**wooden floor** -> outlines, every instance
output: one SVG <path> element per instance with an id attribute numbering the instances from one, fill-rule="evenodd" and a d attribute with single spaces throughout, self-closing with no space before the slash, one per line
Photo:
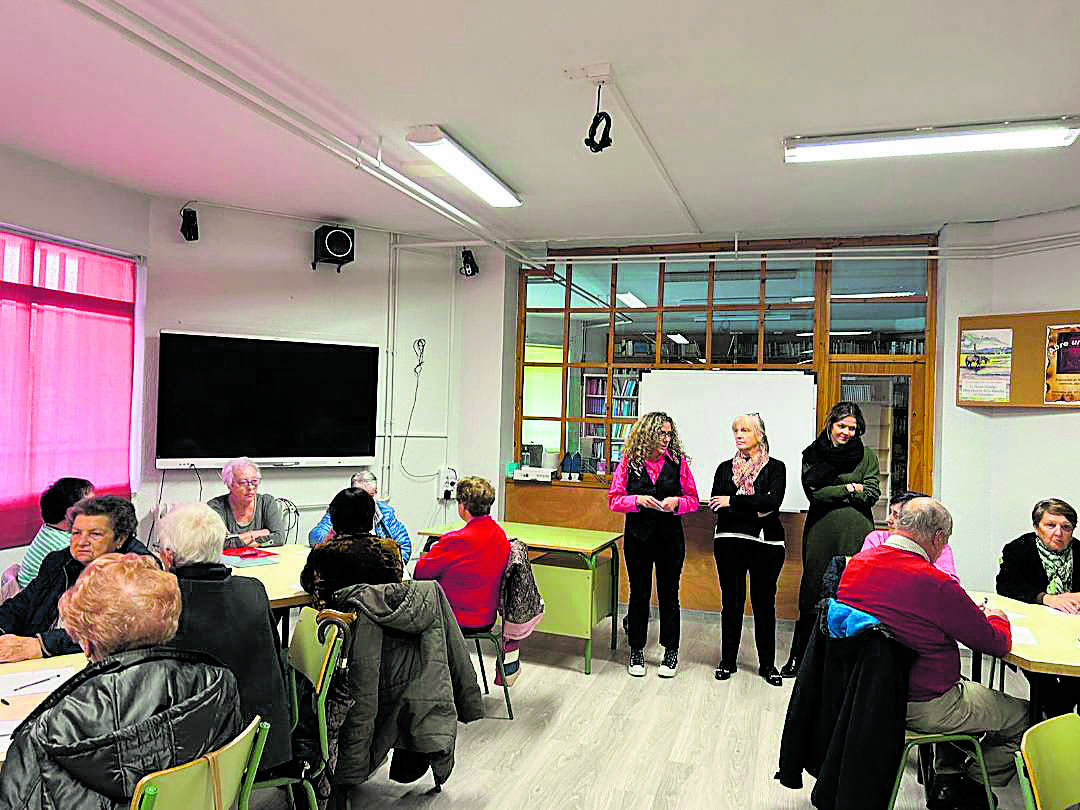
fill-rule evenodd
<path id="1" fill-rule="evenodd" d="M 613 653 L 609 648 L 609 621 L 596 628 L 592 676 L 582 674 L 581 642 L 537 633 L 523 643 L 521 676 L 511 691 L 516 720 L 507 721 L 501 689 L 483 697 L 489 718 L 459 727 L 455 770 L 440 794 L 427 795 L 433 783 L 430 773 L 412 786 L 389 782 L 385 765 L 354 794 L 353 808 L 423 808 L 432 810 L 613 808 L 632 810 L 687 808 L 779 810 L 810 807 L 810 777 L 801 791 L 788 790 L 773 779 L 791 681 L 779 688 L 769 686 L 757 676 L 751 622 L 746 620 L 737 675 L 723 684 L 713 678 L 719 643 L 719 622 L 708 613 L 684 617 L 678 676 L 671 680 L 657 678 L 656 667 L 663 652 L 656 645 L 656 623 L 652 623 L 647 677 L 631 678 L 625 671 L 625 644 Z M 908 810 L 925 807 L 922 789 L 915 781 L 913 759 L 896 807 Z M 288 806 L 281 791 L 262 791 L 252 800 L 255 810 L 280 810 Z M 1015 780 L 1006 788 L 995 790 L 1003 810 L 1023 808 Z M 789 643 L 791 622 L 779 622 L 778 659 L 783 662 Z M 1013 674 L 1006 691 L 1026 698 L 1026 681 Z M 494 664 L 488 656 L 485 663 L 490 676 Z"/>

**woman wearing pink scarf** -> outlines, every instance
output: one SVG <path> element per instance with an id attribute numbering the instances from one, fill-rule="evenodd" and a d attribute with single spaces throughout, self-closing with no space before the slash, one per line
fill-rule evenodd
<path id="1" fill-rule="evenodd" d="M 783 683 L 775 665 L 775 598 L 777 582 L 785 557 L 784 530 L 779 518 L 779 510 L 785 494 L 786 472 L 783 462 L 770 457 L 764 423 L 758 413 L 737 416 L 732 425 L 736 449 L 735 457 L 720 464 L 715 473 L 709 506 L 716 512 L 714 551 L 722 597 L 722 634 L 720 662 L 714 673 L 717 680 L 728 680 L 735 672 L 742 629 L 746 590 L 746 575 L 749 570 L 751 603 L 753 611 L 759 673 L 770 685 L 779 686 Z"/>

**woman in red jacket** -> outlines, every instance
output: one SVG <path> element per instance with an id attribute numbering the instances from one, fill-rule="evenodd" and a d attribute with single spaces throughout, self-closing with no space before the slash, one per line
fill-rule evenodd
<path id="1" fill-rule="evenodd" d="M 495 497 L 492 484 L 480 477 L 466 477 L 458 483 L 456 494 L 459 517 L 467 522 L 464 528 L 443 535 L 415 565 L 414 579 L 436 579 L 441 585 L 463 631 L 485 631 L 495 625 L 497 602 L 502 575 L 510 555 L 510 544 L 503 529 L 490 517 L 490 509 Z"/>

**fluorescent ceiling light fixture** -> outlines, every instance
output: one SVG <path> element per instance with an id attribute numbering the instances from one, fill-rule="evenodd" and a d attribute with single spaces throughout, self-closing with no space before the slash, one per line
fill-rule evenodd
<path id="1" fill-rule="evenodd" d="M 918 293 L 910 291 L 905 291 L 901 292 L 873 292 L 841 294 L 835 294 L 831 295 L 831 299 L 852 299 L 875 298 L 895 298 L 914 297 Z M 790 299 L 792 303 L 813 302 L 815 299 L 811 296 L 801 296 Z"/>
<path id="2" fill-rule="evenodd" d="M 691 343 L 687 338 L 680 333 L 671 333 L 666 336 L 676 344 L 685 345 Z"/>
<path id="3" fill-rule="evenodd" d="M 830 331 L 829 336 L 863 336 L 872 334 L 872 330 L 861 330 L 859 331 Z M 812 332 L 805 332 L 801 333 L 796 333 L 796 337 L 813 337 L 814 333 Z"/>
<path id="4" fill-rule="evenodd" d="M 626 292 L 622 293 L 617 293 L 615 297 L 625 305 L 625 306 L 633 308 L 646 308 L 646 304 L 644 302 L 631 292 Z"/>
<path id="5" fill-rule="evenodd" d="M 903 130 L 882 131 L 816 136 L 796 136 L 783 139 L 785 163 L 798 163 L 877 158 L 1062 147 L 1071 145 L 1080 134 L 1080 117 L 1071 115 L 1047 119 L 926 127 Z"/>
<path id="6" fill-rule="evenodd" d="M 406 136 L 406 142 L 464 185 L 492 207 L 517 207 L 522 205 L 522 201 L 511 189 L 439 127 L 434 125 L 414 127 Z"/>

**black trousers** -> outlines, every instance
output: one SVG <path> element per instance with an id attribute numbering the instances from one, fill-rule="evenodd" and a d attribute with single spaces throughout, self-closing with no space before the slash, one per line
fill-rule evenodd
<path id="1" fill-rule="evenodd" d="M 1038 681 L 1038 697 L 1042 712 L 1046 718 L 1054 717 L 1073 712 L 1080 701 L 1080 678 L 1043 673 L 1033 673 L 1026 670 L 1020 670 L 1029 682 Z"/>
<path id="2" fill-rule="evenodd" d="M 746 579 L 749 572 L 750 596 L 754 619 L 754 631 L 759 667 L 775 666 L 775 599 L 778 578 L 785 559 L 785 548 L 779 545 L 769 545 L 746 538 L 717 538 L 714 542 L 714 553 L 722 597 L 722 619 L 721 664 L 735 668 L 741 638 L 746 592 Z"/>
<path id="3" fill-rule="evenodd" d="M 685 557 L 685 540 L 680 526 L 677 532 L 655 532 L 645 539 L 633 534 L 626 534 L 624 541 L 624 555 L 629 585 L 629 601 L 626 628 L 631 649 L 644 649 L 647 640 L 653 573 L 655 569 L 660 625 L 660 644 L 667 649 L 678 649 L 680 638 L 680 617 L 679 594 L 681 574 Z"/>

